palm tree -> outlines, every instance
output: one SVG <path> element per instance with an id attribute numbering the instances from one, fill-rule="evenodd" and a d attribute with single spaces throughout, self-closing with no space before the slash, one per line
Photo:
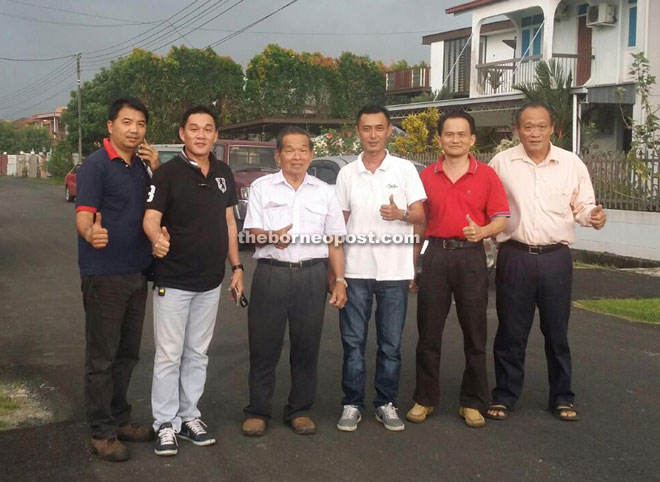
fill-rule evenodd
<path id="1" fill-rule="evenodd" d="M 549 107 L 555 127 L 555 133 L 553 137 L 553 143 L 561 147 L 570 149 L 572 142 L 572 106 L 570 90 L 572 83 L 572 75 L 570 71 L 566 74 L 563 68 L 554 58 L 548 62 L 540 60 L 535 69 L 536 78 L 534 82 L 514 85 L 513 88 L 523 93 L 527 101 L 534 102 L 541 102 Z"/>

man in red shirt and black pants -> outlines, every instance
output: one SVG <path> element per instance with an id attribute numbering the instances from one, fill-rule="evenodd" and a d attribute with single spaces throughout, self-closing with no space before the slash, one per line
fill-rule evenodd
<path id="1" fill-rule="evenodd" d="M 478 162 L 469 152 L 476 140 L 474 118 L 462 111 L 454 111 L 441 116 L 438 123 L 438 134 L 445 155 L 421 173 L 421 178 L 428 197 L 424 204 L 427 224 L 417 229 L 430 241 L 422 262 L 422 272 L 418 280 L 419 288 L 417 320 L 419 336 L 416 352 L 416 388 L 413 397 L 416 403 L 406 416 L 410 422 L 423 422 L 439 402 L 439 368 L 443 328 L 454 297 L 459 322 L 463 332 L 466 362 L 461 389 L 459 413 L 469 427 L 477 428 L 486 425 L 481 412 L 488 406 L 489 396 L 486 363 L 487 320 L 486 316 L 488 279 L 483 239 L 494 236 L 503 230 L 510 215 L 506 194 L 496 172 L 487 165 Z M 417 256 L 421 248 L 420 243 L 414 252 Z"/>

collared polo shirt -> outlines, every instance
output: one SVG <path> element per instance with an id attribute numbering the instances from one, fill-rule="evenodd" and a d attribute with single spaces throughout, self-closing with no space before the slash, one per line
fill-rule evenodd
<path id="1" fill-rule="evenodd" d="M 373 174 L 366 168 L 362 160 L 363 154 L 340 170 L 336 185 L 337 198 L 343 211 L 350 212 L 347 227 L 349 241 L 345 246 L 345 276 L 349 278 L 387 280 L 406 280 L 414 278 L 413 253 L 413 245 L 410 241 L 413 234 L 413 225 L 400 221 L 384 221 L 380 214 L 381 205 L 389 204 L 390 195 L 394 195 L 394 201 L 400 209 L 407 209 L 411 204 L 427 199 L 418 171 L 410 161 L 393 156 L 386 152 L 385 159 Z M 402 242 L 386 242 L 397 238 L 409 238 Z M 372 242 L 349 242 L 369 239 L 370 237 Z"/>
<path id="2" fill-rule="evenodd" d="M 333 190 L 329 185 L 308 173 L 296 191 L 288 182 L 281 171 L 256 179 L 251 186 L 244 229 L 255 228 L 271 231 L 277 231 L 291 224 L 292 228 L 289 232 L 294 241 L 284 250 L 277 249 L 273 244 L 255 247 L 254 258 L 268 258 L 282 261 L 295 262 L 311 259 L 328 257 L 328 247 L 326 242 L 315 242 L 314 237 L 345 235 L 346 231 L 344 217 Z"/>
<path id="3" fill-rule="evenodd" d="M 78 235 L 78 259 L 81 276 L 125 274 L 141 272 L 147 269 L 152 260 L 152 250 L 151 245 L 142 228 L 145 200 L 149 183 L 149 174 L 142 160 L 134 155 L 129 165 L 120 157 L 106 137 L 104 147 L 87 156 L 77 175 L 76 211 L 100 212 L 102 216 L 102 226 L 108 230 L 108 243 L 105 248 L 96 249 L 83 238 Z"/>
<path id="4" fill-rule="evenodd" d="M 522 144 L 497 154 L 489 164 L 498 174 L 506 191 L 511 209 L 511 217 L 504 231 L 497 236 L 499 243 L 512 239 L 529 245 L 570 244 L 575 241 L 575 222 L 583 226 L 591 226 L 590 216 L 592 210 L 596 207 L 594 192 L 587 168 L 580 158 L 571 152 L 552 145 L 546 159 L 537 165 L 527 155 Z"/>
<path id="5" fill-rule="evenodd" d="M 465 239 L 462 229 L 468 226 L 467 215 L 479 226 L 484 226 L 488 224 L 496 217 L 509 217 L 510 213 L 506 193 L 495 171 L 487 165 L 480 163 L 470 154 L 468 171 L 454 183 L 448 177 L 443 168 L 444 156 L 440 157 L 437 162 L 422 171 L 421 178 L 428 198 L 424 204 L 428 222 L 426 232 L 426 237 L 450 238 Z"/>
<path id="6" fill-rule="evenodd" d="M 202 292 L 214 289 L 223 281 L 229 242 L 226 218 L 226 209 L 238 203 L 233 175 L 229 167 L 211 155 L 208 174 L 204 176 L 199 166 L 182 152 L 155 171 L 146 202 L 146 209 L 155 209 L 163 214 L 161 224 L 167 227 L 170 237 L 170 250 L 164 258 L 157 258 L 155 264 L 155 285 L 195 292 Z"/>

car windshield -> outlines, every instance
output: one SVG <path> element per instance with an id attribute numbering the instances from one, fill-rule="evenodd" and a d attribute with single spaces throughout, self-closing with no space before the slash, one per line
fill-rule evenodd
<path id="1" fill-rule="evenodd" d="M 174 150 L 163 150 L 159 149 L 159 159 L 160 163 L 165 163 L 171 160 L 178 155 L 181 151 L 180 149 Z"/>
<path id="2" fill-rule="evenodd" d="M 276 171 L 277 167 L 275 159 L 275 147 L 263 146 L 231 146 L 229 149 L 229 165 L 232 171 L 237 171 L 260 170 L 266 169 Z"/>

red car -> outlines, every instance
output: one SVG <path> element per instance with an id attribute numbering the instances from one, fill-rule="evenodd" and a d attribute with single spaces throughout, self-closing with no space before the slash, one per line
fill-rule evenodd
<path id="1" fill-rule="evenodd" d="M 65 198 L 67 202 L 73 202 L 76 196 L 76 175 L 81 165 L 82 164 L 77 164 L 66 174 L 65 179 Z"/>

